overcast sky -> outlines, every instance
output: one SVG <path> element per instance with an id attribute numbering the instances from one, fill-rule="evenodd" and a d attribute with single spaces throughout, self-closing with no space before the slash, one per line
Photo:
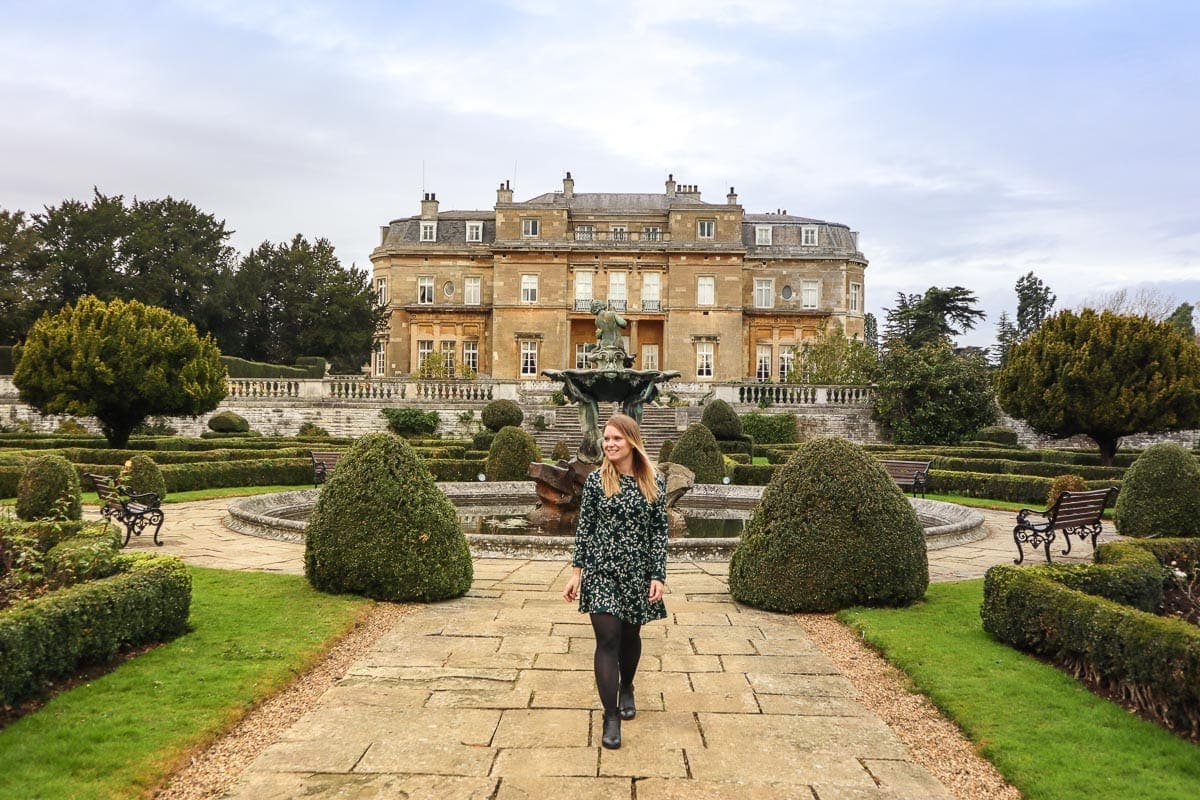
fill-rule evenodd
<path id="1" fill-rule="evenodd" d="M 300 234 L 330 238 L 344 264 L 368 267 L 380 224 L 417 213 L 422 190 L 437 192 L 442 210 L 491 208 L 499 182 L 510 179 L 518 201 L 558 188 L 570 169 L 580 192 L 660 192 L 668 172 L 718 203 L 732 184 L 748 213 L 779 210 L 850 225 L 868 259 L 867 306 L 882 322 L 897 293 L 960 284 L 977 293 L 989 319 L 960 344 L 991 345 L 999 311 L 1015 312 L 1014 282 L 1031 269 L 1059 296 L 1058 307 L 1073 307 L 1102 291 L 1150 286 L 1183 301 L 1200 304 L 1200 2 L 1079 0 L 661 0 L 440 2 L 224 2 L 19 2 L 0 0 L 0 208 L 33 212 L 70 198 L 88 200 L 94 185 L 107 195 L 184 198 L 227 222 L 239 251 Z"/>

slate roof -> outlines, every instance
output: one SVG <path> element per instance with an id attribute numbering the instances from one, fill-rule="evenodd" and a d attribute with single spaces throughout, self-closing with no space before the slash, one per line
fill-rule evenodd
<path id="1" fill-rule="evenodd" d="M 619 211 L 666 211 L 673 207 L 682 206 L 708 206 L 715 205 L 690 196 L 680 196 L 670 197 L 663 193 L 576 193 L 569 199 L 561 192 L 550 192 L 532 198 L 521 203 L 565 206 L 573 210 L 587 209 Z"/>

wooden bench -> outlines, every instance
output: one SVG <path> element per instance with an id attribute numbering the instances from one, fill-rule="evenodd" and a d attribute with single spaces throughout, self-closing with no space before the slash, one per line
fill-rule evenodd
<path id="1" fill-rule="evenodd" d="M 880 462 L 900 488 L 909 488 L 914 498 L 919 491 L 923 498 L 927 490 L 928 474 L 931 462 L 927 461 L 910 461 L 881 459 Z"/>
<path id="2" fill-rule="evenodd" d="M 1116 491 L 1115 487 L 1076 492 L 1064 491 L 1050 508 L 1045 511 L 1023 508 L 1018 513 L 1013 535 L 1020 556 L 1013 562 L 1019 564 L 1024 561 L 1023 544 L 1029 544 L 1035 549 L 1043 547 L 1047 563 L 1051 563 L 1050 546 L 1058 531 L 1062 531 L 1067 546 L 1062 555 L 1068 555 L 1071 550 L 1071 535 L 1077 535 L 1082 541 L 1090 536 L 1094 552 L 1097 537 L 1101 531 L 1101 515 L 1110 498 Z M 1040 516 L 1040 520 L 1033 519 L 1032 515 Z"/>
<path id="3" fill-rule="evenodd" d="M 314 486 L 318 486 L 324 482 L 336 467 L 341 457 L 341 453 L 334 451 L 326 452 L 314 451 L 310 451 L 313 463 L 314 477 L 313 475 Z"/>
<path id="4" fill-rule="evenodd" d="M 165 516 L 159 507 L 160 499 L 156 493 L 150 492 L 139 494 L 132 493 L 125 487 L 116 486 L 114 480 L 107 476 L 87 473 L 86 477 L 90 479 L 102 504 L 101 513 L 104 518 L 124 525 L 126 533 L 122 546 L 127 546 L 132 535 L 140 535 L 148 525 L 154 525 L 154 534 L 153 538 L 155 546 L 162 546 L 159 536 Z"/>

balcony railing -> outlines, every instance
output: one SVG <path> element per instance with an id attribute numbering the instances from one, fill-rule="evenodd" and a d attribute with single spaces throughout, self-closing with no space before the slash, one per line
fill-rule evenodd
<path id="1" fill-rule="evenodd" d="M 657 243 L 670 241 L 670 236 L 659 230 L 647 230 L 639 231 L 617 230 L 606 231 L 584 230 L 577 228 L 572 231 L 571 237 L 578 242 L 600 242 L 635 243 L 642 242 Z"/>
<path id="2" fill-rule="evenodd" d="M 646 312 L 660 312 L 662 309 L 660 300 L 643 300 L 641 304 L 642 310 Z"/>
<path id="3" fill-rule="evenodd" d="M 574 310 L 582 312 L 590 312 L 592 302 L 593 302 L 592 298 L 575 298 L 574 303 Z"/>
<path id="4" fill-rule="evenodd" d="M 625 311 L 627 307 L 627 301 L 624 299 L 608 299 L 608 305 L 611 310 L 618 311 Z"/>

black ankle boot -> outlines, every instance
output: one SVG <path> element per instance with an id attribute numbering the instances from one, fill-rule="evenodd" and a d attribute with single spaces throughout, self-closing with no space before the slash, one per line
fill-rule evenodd
<path id="1" fill-rule="evenodd" d="M 619 691 L 618 711 L 619 715 L 622 720 L 631 720 L 637 715 L 634 697 L 634 688 L 631 683 L 629 686 L 621 685 Z"/>
<path id="2" fill-rule="evenodd" d="M 621 719 L 619 713 L 615 711 L 610 713 L 606 711 L 604 715 L 602 740 L 602 744 L 605 748 L 612 749 L 618 749 L 621 745 Z"/>

